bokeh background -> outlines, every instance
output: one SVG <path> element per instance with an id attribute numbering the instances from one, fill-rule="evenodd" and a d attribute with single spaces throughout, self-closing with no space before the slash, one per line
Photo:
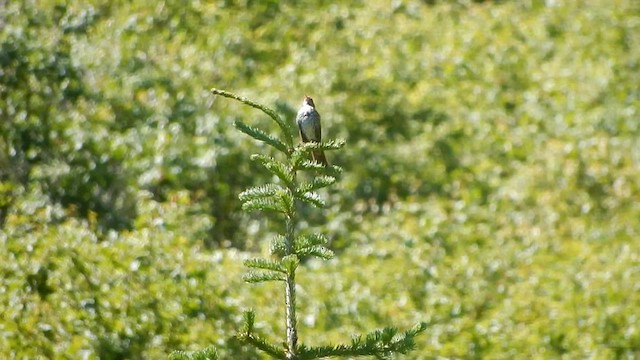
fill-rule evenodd
<path id="1" fill-rule="evenodd" d="M 237 193 L 272 179 L 248 158 L 251 153 L 271 151 L 232 128 L 234 118 L 277 134 L 278 129 L 263 113 L 209 93 L 211 86 L 232 91 L 276 109 L 291 122 L 304 94 L 313 97 L 323 118 L 324 137 L 346 139 L 346 148 L 327 156 L 346 171 L 338 185 L 322 193 L 329 206 L 322 212 L 307 210 L 302 228 L 326 232 L 338 257 L 329 262 L 309 262 L 299 275 L 300 337 L 308 346 L 350 341 L 351 335 L 390 325 L 406 328 L 421 320 L 430 324 L 407 359 L 456 358 L 565 358 L 632 359 L 640 357 L 640 4 L 635 0 L 405 1 L 102 1 L 0 1 L 0 357 L 7 359 L 164 359 L 173 349 L 192 350 L 215 344 L 223 358 L 252 359 L 264 356 L 229 339 L 241 325 L 241 310 L 256 308 L 259 331 L 277 343 L 283 338 L 282 289 L 274 285 L 247 285 L 241 281 L 243 259 L 268 253 L 268 243 L 280 224 L 270 216 L 240 213 Z"/>

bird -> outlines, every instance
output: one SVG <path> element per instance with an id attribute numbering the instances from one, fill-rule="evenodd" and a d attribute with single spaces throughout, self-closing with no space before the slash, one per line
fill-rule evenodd
<path id="1" fill-rule="evenodd" d="M 302 142 L 321 142 L 321 119 L 320 115 L 316 109 L 313 99 L 309 96 L 305 96 L 302 105 L 299 110 L 296 117 L 296 121 L 299 129 Z M 311 155 L 315 161 L 326 167 L 328 163 L 323 150 L 314 150 Z"/>

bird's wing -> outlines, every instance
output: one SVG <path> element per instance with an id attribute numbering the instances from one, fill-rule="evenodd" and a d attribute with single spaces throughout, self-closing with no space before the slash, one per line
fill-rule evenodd
<path id="1" fill-rule="evenodd" d="M 301 115 L 299 113 L 296 118 L 296 123 L 297 123 L 300 135 L 301 138 L 303 142 L 308 142 L 309 140 L 304 134 L 302 127 Z"/>
<path id="2" fill-rule="evenodd" d="M 318 116 L 318 121 L 315 121 L 314 124 L 315 140 L 318 142 L 322 141 L 321 140 L 321 121 L 319 113 L 316 112 L 317 118 Z"/>
<path id="3" fill-rule="evenodd" d="M 301 126 L 299 124 L 299 131 L 301 138 L 303 142 L 308 142 L 309 140 L 304 134 L 304 133 Z"/>

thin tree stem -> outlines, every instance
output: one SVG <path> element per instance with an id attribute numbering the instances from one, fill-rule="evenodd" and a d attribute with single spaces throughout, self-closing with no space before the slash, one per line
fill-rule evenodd
<path id="1" fill-rule="evenodd" d="M 295 279 L 295 273 L 291 273 L 287 274 L 285 284 L 286 327 L 287 353 L 287 359 L 297 359 L 297 350 L 296 352 L 298 338 L 297 331 L 296 306 Z M 286 219 L 286 232 L 285 247 L 287 255 L 293 254 L 295 225 L 293 218 L 295 215 Z"/>
<path id="2" fill-rule="evenodd" d="M 295 296 L 295 281 L 294 276 L 287 276 L 285 294 L 286 299 L 287 343 L 288 350 L 287 357 L 289 359 L 293 359 L 297 358 L 296 350 L 298 337 L 297 332 L 297 325 L 295 303 L 296 300 Z"/>

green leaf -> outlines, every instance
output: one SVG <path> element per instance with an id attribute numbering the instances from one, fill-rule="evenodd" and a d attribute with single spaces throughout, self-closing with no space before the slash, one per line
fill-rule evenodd
<path id="1" fill-rule="evenodd" d="M 250 159 L 261 164 L 268 170 L 279 178 L 285 183 L 287 187 L 294 187 L 294 176 L 293 169 L 286 164 L 276 160 L 271 157 L 258 154 L 253 154 Z"/>
<path id="2" fill-rule="evenodd" d="M 314 192 L 305 192 L 307 193 L 296 194 L 296 198 L 302 201 L 313 205 L 319 208 L 321 208 L 325 206 L 325 202 L 320 198 L 319 194 L 318 194 Z"/>
<path id="3" fill-rule="evenodd" d="M 307 247 L 315 245 L 324 245 L 328 243 L 328 239 L 322 234 L 318 233 L 309 234 L 303 235 L 297 237 L 294 242 L 296 247 L 299 248 Z"/>
<path id="4" fill-rule="evenodd" d="M 380 338 L 378 339 L 384 342 L 390 342 L 397 333 L 399 329 L 392 327 L 386 327 L 388 328 L 384 328 L 380 333 Z"/>
<path id="5" fill-rule="evenodd" d="M 252 309 L 244 312 L 244 324 L 243 329 L 240 333 L 236 335 L 236 338 L 242 342 L 250 344 L 270 355 L 273 358 L 286 360 L 285 350 L 270 343 L 261 337 L 254 333 L 255 317 L 255 313 Z"/>
<path id="6" fill-rule="evenodd" d="M 336 178 L 332 176 L 324 175 L 319 176 L 315 176 L 311 183 L 306 182 L 301 184 L 296 191 L 300 193 L 304 193 L 326 187 L 336 182 Z"/>
<path id="7" fill-rule="evenodd" d="M 283 192 L 278 193 L 278 198 L 281 204 L 286 210 L 286 214 L 290 215 L 294 213 L 294 195 L 287 191 L 283 191 Z"/>
<path id="8" fill-rule="evenodd" d="M 288 190 L 275 184 L 269 184 L 251 188 L 240 194 L 239 199 L 244 202 L 243 209 L 248 211 L 253 210 L 271 210 L 287 214 L 292 214 L 294 201 L 293 196 Z"/>
<path id="9" fill-rule="evenodd" d="M 282 260 L 282 264 L 289 274 L 293 274 L 299 264 L 299 258 L 295 255 L 286 255 Z"/>
<path id="10" fill-rule="evenodd" d="M 255 321 L 255 311 L 252 310 L 254 309 L 250 309 L 243 312 L 244 321 L 244 325 L 243 332 L 249 334 L 253 332 Z"/>
<path id="11" fill-rule="evenodd" d="M 244 265 L 251 268 L 255 268 L 264 270 L 268 270 L 285 273 L 286 270 L 281 263 L 276 261 L 260 258 L 255 258 L 253 259 L 249 259 L 244 261 Z"/>
<path id="12" fill-rule="evenodd" d="M 243 192 L 239 194 L 239 199 L 243 202 L 256 199 L 269 197 L 274 196 L 276 193 L 287 190 L 276 184 L 266 184 L 264 185 L 256 186 L 248 189 Z"/>
<path id="13" fill-rule="evenodd" d="M 291 155 L 291 159 L 294 166 L 296 168 L 300 167 L 302 162 L 309 159 L 311 153 L 315 150 L 335 150 L 340 148 L 344 146 L 345 141 L 340 139 L 341 140 L 331 140 L 327 142 L 312 142 L 300 143 L 299 145 L 295 146 Z"/>
<path id="14" fill-rule="evenodd" d="M 243 276 L 243 281 L 250 283 L 254 283 L 270 281 L 285 281 L 285 275 L 279 272 L 251 271 L 244 275 Z"/>
<path id="15" fill-rule="evenodd" d="M 209 347 L 202 350 L 195 351 L 191 352 L 179 351 L 175 351 L 169 355 L 169 359 L 172 360 L 215 360 L 219 359 L 216 349 L 212 347 Z"/>
<path id="16" fill-rule="evenodd" d="M 234 121 L 234 122 L 234 126 L 239 130 L 250 136 L 267 144 L 286 154 L 290 153 L 289 152 L 288 147 L 278 139 L 271 135 L 266 133 L 260 129 L 248 125 L 238 120 Z"/>
<path id="17" fill-rule="evenodd" d="M 315 161 L 314 161 L 306 159 L 295 164 L 295 169 L 298 170 L 304 170 L 321 171 L 325 170 L 325 166 Z"/>
<path id="18" fill-rule="evenodd" d="M 343 344 L 332 346 L 308 347 L 301 343 L 298 348 L 299 359 L 313 359 L 329 357 L 334 357 L 351 358 L 363 356 L 373 356 L 379 359 L 388 359 L 396 353 L 405 354 L 415 348 L 415 343 L 414 338 L 426 329 L 426 323 L 421 323 L 400 335 L 397 335 L 397 329 L 391 327 L 374 331 L 366 335 L 364 342 L 361 335 L 353 336 L 350 345 Z"/>
<path id="19" fill-rule="evenodd" d="M 310 152 L 301 151 L 297 146 L 292 153 L 290 158 L 294 168 L 296 169 L 300 167 L 301 162 L 305 161 L 309 161 L 310 156 Z"/>
<path id="20" fill-rule="evenodd" d="M 272 240 L 270 250 L 271 254 L 279 256 L 283 256 L 285 253 L 285 240 L 284 236 L 280 235 L 278 235 Z"/>
<path id="21" fill-rule="evenodd" d="M 328 141 L 319 143 L 317 148 L 324 150 L 337 150 L 343 147 L 346 143 L 347 142 L 343 139 L 333 139 Z"/>
<path id="22" fill-rule="evenodd" d="M 311 154 L 313 150 L 319 150 L 319 143 L 313 142 L 307 142 L 305 143 L 301 143 L 294 148 L 292 155 L 292 160 L 296 165 L 302 161 L 309 159 Z"/>
<path id="23" fill-rule="evenodd" d="M 296 250 L 296 254 L 302 257 L 311 256 L 320 258 L 324 260 L 328 260 L 334 257 L 334 252 L 327 248 L 319 245 L 312 246 L 303 248 Z"/>
<path id="24" fill-rule="evenodd" d="M 269 198 L 259 198 L 255 199 L 248 200 L 242 204 L 242 209 L 245 211 L 252 211 L 256 210 L 265 211 L 273 211 L 286 214 L 289 209 L 283 206 L 282 202 Z"/>
<path id="25" fill-rule="evenodd" d="M 331 259 L 334 255 L 332 251 L 324 246 L 328 241 L 324 235 L 316 233 L 317 234 L 306 235 L 300 236 L 295 239 L 295 253 L 302 257 L 307 256 L 314 256 L 322 259 L 327 260 Z"/>

